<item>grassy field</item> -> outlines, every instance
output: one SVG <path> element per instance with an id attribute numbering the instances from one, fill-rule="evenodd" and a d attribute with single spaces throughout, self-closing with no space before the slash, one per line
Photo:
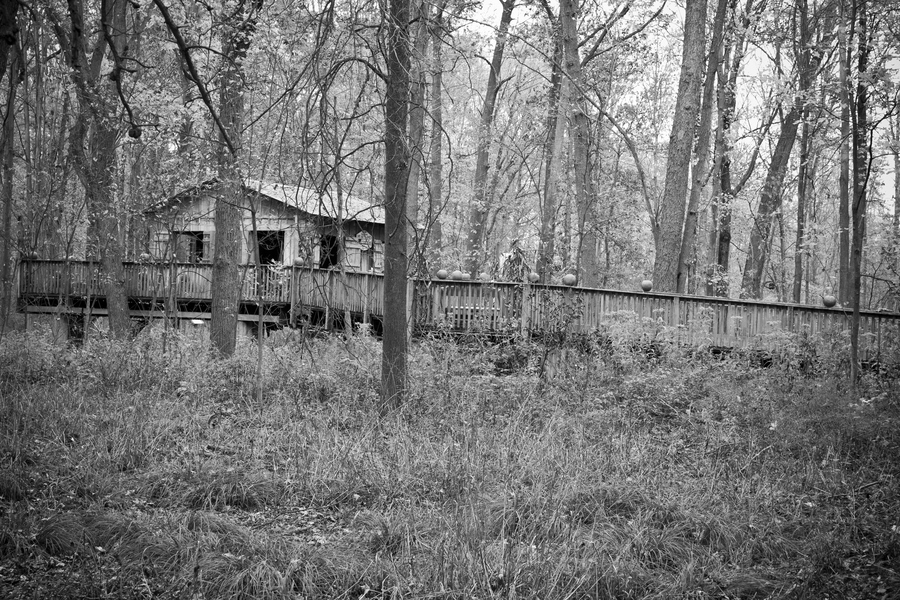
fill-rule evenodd
<path id="1" fill-rule="evenodd" d="M 261 385 L 256 375 L 256 348 L 248 341 L 231 360 L 213 361 L 196 341 L 168 339 L 165 354 L 159 332 L 150 331 L 127 345 L 95 340 L 85 349 L 63 348 L 9 333 L 0 345 L 0 598 L 158 598 L 213 599 L 324 598 L 715 598 L 900 599 L 900 385 L 895 376 L 867 374 L 855 392 L 840 376 L 841 362 L 790 342 L 766 369 L 750 356 L 713 357 L 657 347 L 653 352 L 613 344 L 596 353 L 547 351 L 538 344 L 494 345 L 437 338 L 415 342 L 411 358 L 411 396 L 406 406 L 388 411 L 379 405 L 380 344 L 366 336 L 309 340 L 280 336 L 266 342 Z"/>

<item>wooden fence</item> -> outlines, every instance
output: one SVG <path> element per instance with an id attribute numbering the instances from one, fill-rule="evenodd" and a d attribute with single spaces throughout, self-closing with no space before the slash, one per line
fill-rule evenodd
<path id="1" fill-rule="evenodd" d="M 411 284 L 415 304 L 412 313 L 418 328 L 444 328 L 455 331 L 560 332 L 623 331 L 649 339 L 665 339 L 687 344 L 731 347 L 768 346 L 782 343 L 785 332 L 839 340 L 849 332 L 851 312 L 846 309 L 662 293 L 650 293 L 497 282 L 418 280 Z M 241 266 L 242 297 L 245 302 L 265 302 L 293 309 L 301 307 L 352 313 L 365 318 L 383 315 L 383 275 L 294 267 L 266 267 L 258 271 L 253 267 Z M 172 298 L 182 301 L 208 302 L 211 297 L 212 266 L 207 264 L 125 263 L 125 289 L 130 298 L 140 300 Z M 29 299 L 104 296 L 98 263 L 30 260 L 20 265 L 20 297 L 28 309 Z M 862 348 L 868 356 L 897 348 L 900 343 L 900 314 L 862 310 L 860 326 Z"/>

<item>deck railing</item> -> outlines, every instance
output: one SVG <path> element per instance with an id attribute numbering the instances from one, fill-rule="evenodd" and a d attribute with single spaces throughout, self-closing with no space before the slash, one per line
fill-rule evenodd
<path id="1" fill-rule="evenodd" d="M 420 280 L 413 282 L 416 326 L 481 331 L 517 331 L 525 334 L 540 331 L 589 332 L 623 328 L 636 335 L 654 339 L 664 338 L 688 344 L 737 347 L 778 344 L 780 335 L 786 332 L 839 338 L 849 330 L 851 311 L 837 308 L 661 293 L 649 293 L 502 282 Z M 307 307 L 379 317 L 383 314 L 383 275 L 294 267 L 263 267 L 241 266 L 242 298 L 245 302 L 266 302 L 294 308 Z M 180 301 L 207 301 L 211 299 L 212 265 L 206 264 L 125 263 L 125 288 L 127 296 L 140 300 L 174 298 Z M 89 262 L 28 260 L 20 266 L 20 295 L 24 300 L 37 297 L 95 297 L 104 295 L 99 265 Z M 869 311 L 861 311 L 861 345 L 867 354 L 879 353 L 900 343 L 900 314 Z"/>

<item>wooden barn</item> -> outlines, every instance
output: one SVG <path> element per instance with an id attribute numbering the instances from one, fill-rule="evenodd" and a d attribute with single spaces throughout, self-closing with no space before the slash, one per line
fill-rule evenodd
<path id="1" fill-rule="evenodd" d="M 373 206 L 360 198 L 330 191 L 322 192 L 300 186 L 246 179 L 244 183 L 241 256 L 244 264 L 255 264 L 257 247 L 261 264 L 287 266 L 301 264 L 323 269 L 342 269 L 350 272 L 379 273 L 383 271 L 384 214 L 383 207 Z M 215 201 L 222 187 L 216 179 L 181 191 L 165 202 L 150 208 L 146 213 L 148 228 L 148 258 L 168 261 L 174 255 L 176 263 L 212 263 L 215 238 Z M 253 227 L 254 216 L 256 223 L 256 236 Z"/>

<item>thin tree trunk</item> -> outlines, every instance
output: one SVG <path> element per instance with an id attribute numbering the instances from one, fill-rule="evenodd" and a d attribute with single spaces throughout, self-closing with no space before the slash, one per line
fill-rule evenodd
<path id="1" fill-rule="evenodd" d="M 385 406 L 399 406 L 405 402 L 407 386 L 407 349 L 408 345 L 407 322 L 407 277 L 408 259 L 407 252 L 406 201 L 409 167 L 409 151 L 407 143 L 409 76 L 410 59 L 408 34 L 410 11 L 410 0 L 390 0 L 388 20 L 387 75 L 385 114 L 385 223 L 384 331 L 382 359 L 382 401 Z"/>
<path id="2" fill-rule="evenodd" d="M 850 336 L 851 347 L 850 366 L 851 381 L 855 386 L 859 375 L 859 333 L 861 301 L 861 274 L 863 247 L 866 231 L 867 187 L 869 171 L 868 124 L 867 106 L 868 102 L 867 76 L 869 52 L 868 33 L 867 0 L 860 0 L 856 7 L 858 43 L 857 54 L 858 67 L 855 99 L 855 112 L 853 126 L 853 171 L 852 238 L 850 270 L 852 291 L 851 302 L 853 311 Z"/>
<path id="3" fill-rule="evenodd" d="M 654 288 L 660 291 L 676 291 L 677 279 L 680 250 L 682 245 L 685 220 L 685 209 L 696 120 L 700 109 L 700 94 L 705 46 L 705 32 L 707 5 L 706 0 L 687 0 L 686 5 L 682 62 L 678 93 L 669 143 L 664 192 L 659 219 L 660 227 L 660 242 L 656 252 L 653 274 Z"/>
<path id="4" fill-rule="evenodd" d="M 428 216 L 426 222 L 429 229 L 427 234 L 428 262 L 431 266 L 439 265 L 443 240 L 443 235 L 440 216 L 443 205 L 443 173 L 442 169 L 443 137 L 443 113 L 442 90 L 443 82 L 442 37 L 444 0 L 439 0 L 435 13 L 432 32 L 432 54 L 433 64 L 430 94 L 431 118 L 432 122 L 430 135 L 429 196 Z"/>
<path id="5" fill-rule="evenodd" d="M 803 258 L 806 253 L 806 230 L 807 198 L 809 187 L 809 164 L 810 130 L 808 121 L 804 120 L 801 130 L 800 151 L 800 163 L 798 173 L 797 206 L 797 220 L 796 243 L 794 259 L 794 267 L 792 297 L 793 302 L 800 303 L 803 283 Z"/>
<path id="6" fill-rule="evenodd" d="M 805 242 L 808 166 L 809 159 L 810 137 L 809 115 L 810 111 L 805 92 L 811 89 L 810 56 L 809 44 L 802 42 L 810 39 L 809 30 L 807 0 L 797 0 L 796 6 L 799 19 L 799 30 L 800 48 L 796 53 L 799 59 L 800 81 L 800 86 L 802 101 L 801 117 L 802 121 L 799 159 L 797 199 L 797 224 L 792 296 L 793 302 L 800 303 L 801 299 L 803 276 L 803 259 Z"/>
<path id="7" fill-rule="evenodd" d="M 488 182 L 489 156 L 496 99 L 501 82 L 501 71 L 503 56 L 515 1 L 511 0 L 503 0 L 501 18 L 489 73 L 481 115 L 474 180 L 474 194 L 469 219 L 469 229 L 466 247 L 466 269 L 474 275 L 478 272 L 483 259 L 485 240 L 485 220 L 488 209 Z"/>
<path id="8" fill-rule="evenodd" d="M 894 264 L 892 267 L 895 274 L 900 274 L 900 113 L 894 117 L 891 126 L 891 134 L 890 149 L 893 159 L 894 190 L 893 191 L 894 200 L 892 226 L 892 236 L 891 247 L 894 259 Z M 900 293 L 895 293 L 895 310 L 900 312 Z"/>
<path id="9" fill-rule="evenodd" d="M 840 43 L 840 62 L 839 66 L 840 80 L 841 130 L 839 162 L 840 166 L 839 177 L 838 227 L 839 231 L 839 279 L 838 300 L 843 305 L 849 304 L 851 296 L 850 264 L 850 165 L 851 123 L 849 90 L 850 54 L 849 41 L 843 27 L 839 27 L 838 31 Z"/>
<path id="10" fill-rule="evenodd" d="M 18 78 L 18 49 L 13 43 L 11 50 L 12 59 L 9 66 L 9 80 L 5 110 L 3 114 L 2 139 L 0 146 L 0 156 L 2 156 L 2 198 L 3 207 L 2 218 L 2 247 L 0 275 L 0 282 L 2 286 L 0 302 L 0 338 L 6 330 L 7 320 L 13 303 L 12 224 L 13 193 L 15 112 Z M 3 56 L 4 62 L 8 58 Z"/>
<path id="11" fill-rule="evenodd" d="M 410 77 L 412 90 L 409 111 L 409 139 L 411 153 L 407 189 L 407 209 L 409 256 L 412 262 L 411 273 L 415 275 L 424 275 L 424 240 L 420 238 L 419 217 L 419 189 L 420 175 L 424 158 L 423 142 L 424 138 L 425 106 L 427 87 L 425 61 L 429 36 L 428 25 L 431 9 L 430 3 L 417 0 L 414 21 L 416 25 L 413 40 L 413 48 Z"/>

